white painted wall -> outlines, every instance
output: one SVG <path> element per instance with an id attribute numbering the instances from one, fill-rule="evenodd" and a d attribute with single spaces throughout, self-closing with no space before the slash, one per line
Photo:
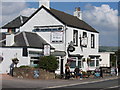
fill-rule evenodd
<path id="1" fill-rule="evenodd" d="M 99 45 L 99 33 L 91 32 L 85 30 L 69 27 L 64 25 L 59 21 L 51 15 L 46 11 L 43 9 L 42 9 L 37 13 L 26 23 L 20 28 L 20 31 L 27 31 L 32 32 L 32 31 L 34 28 L 34 26 L 47 26 L 62 25 L 64 28 L 63 33 L 64 35 L 63 40 L 64 38 L 63 43 L 51 43 L 51 32 L 37 32 L 38 36 L 39 35 L 45 40 L 52 46 L 56 49 L 55 50 L 63 51 L 67 51 L 68 43 L 70 43 L 70 41 L 73 41 L 73 30 L 78 30 L 78 46 L 74 48 L 76 48 L 76 50 L 70 54 L 77 54 L 84 55 L 84 58 L 86 58 L 90 55 L 99 55 L 98 53 L 99 47 L 98 49 Z M 83 51 L 81 50 L 80 45 L 79 35 L 81 34 L 82 37 L 83 33 L 83 32 L 87 32 L 88 40 L 88 45 L 85 49 L 85 47 L 83 47 Z M 95 36 L 95 48 L 91 48 L 91 34 L 94 34 Z M 68 56 L 67 58 L 67 54 L 64 61 L 64 65 L 66 63 Z"/>
<path id="2" fill-rule="evenodd" d="M 52 16 L 46 11 L 42 8 L 39 12 L 34 15 L 30 20 L 21 27 L 20 26 L 20 31 L 27 31 L 31 32 L 34 28 L 34 26 L 48 26 L 59 25 L 63 25 L 63 24 Z"/>
<path id="3" fill-rule="evenodd" d="M 84 55 L 87 59 L 88 55 L 98 55 L 98 51 L 99 47 L 98 49 L 99 45 L 99 42 L 98 44 L 99 38 L 99 34 L 98 33 L 90 32 L 80 29 L 75 28 L 67 27 L 68 28 L 66 32 L 66 45 L 67 47 L 69 42 L 70 44 L 70 41 L 73 41 L 73 30 L 78 30 L 78 46 L 75 46 L 76 50 L 71 54 L 79 54 Z M 81 49 L 80 45 L 80 41 L 79 36 L 80 34 L 83 35 L 83 32 L 87 32 L 88 40 L 88 46 L 87 47 L 83 47 L 83 52 Z M 95 48 L 91 48 L 91 34 L 94 34 L 95 36 Z"/>
<path id="4" fill-rule="evenodd" d="M 114 54 L 110 52 L 101 52 L 99 53 L 101 57 L 99 57 L 103 60 L 100 62 L 101 66 L 105 66 L 106 68 L 106 66 L 109 67 L 110 67 L 110 54 Z"/>
<path id="5" fill-rule="evenodd" d="M 20 67 L 18 66 L 25 65 L 30 65 L 30 58 L 28 57 L 23 57 L 22 54 L 22 48 L 0 48 L 2 51 L 1 53 L 0 51 L 0 55 L 3 56 L 4 59 L 2 63 L 0 63 L 2 66 L 2 73 L 6 74 L 9 73 L 10 67 L 10 66 L 12 63 L 12 59 L 17 57 L 19 60 L 19 62 L 17 66 Z"/>
<path id="6" fill-rule="evenodd" d="M 4 32 L 3 33 L 8 31 L 6 30 L 8 29 L 0 29 L 0 32 Z"/>

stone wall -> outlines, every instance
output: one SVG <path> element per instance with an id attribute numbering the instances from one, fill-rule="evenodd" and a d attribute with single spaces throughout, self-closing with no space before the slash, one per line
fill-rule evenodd
<path id="1" fill-rule="evenodd" d="M 52 73 L 42 69 L 32 68 L 15 68 L 13 71 L 13 76 L 18 78 L 22 78 L 33 79 L 55 79 L 55 73 Z M 37 73 L 37 74 L 36 75 L 36 73 Z"/>

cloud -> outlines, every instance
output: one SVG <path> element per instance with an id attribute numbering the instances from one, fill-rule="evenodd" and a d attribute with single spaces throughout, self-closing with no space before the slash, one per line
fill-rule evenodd
<path id="1" fill-rule="evenodd" d="M 0 10 L 2 10 L 2 14 L 0 16 L 2 19 L 2 24 L 1 22 L 0 26 L 4 25 L 14 19 L 18 16 L 20 15 L 29 16 L 37 9 L 33 8 L 28 8 L 28 6 L 26 2 L 3 2 L 0 6 Z"/>
<path id="2" fill-rule="evenodd" d="M 84 7 L 87 9 L 83 11 L 83 19 L 88 23 L 93 26 L 96 30 L 100 32 L 100 44 L 109 46 L 110 45 L 117 45 L 118 43 L 118 10 L 116 10 L 112 9 L 109 5 L 105 4 L 103 4 L 99 7 L 93 6 L 90 4 L 88 4 Z"/>
<path id="3" fill-rule="evenodd" d="M 27 16 L 29 16 L 34 13 L 37 9 L 33 8 L 27 8 L 23 10 L 20 12 L 20 15 Z"/>

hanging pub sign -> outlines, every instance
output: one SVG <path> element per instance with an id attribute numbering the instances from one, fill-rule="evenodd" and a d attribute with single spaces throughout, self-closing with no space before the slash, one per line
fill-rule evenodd
<path id="1" fill-rule="evenodd" d="M 44 56 L 49 56 L 50 54 L 50 45 L 44 45 Z"/>
<path id="2" fill-rule="evenodd" d="M 68 52 L 72 52 L 75 51 L 75 47 L 73 46 L 73 42 L 71 41 L 68 46 L 67 50 Z"/>
<path id="3" fill-rule="evenodd" d="M 69 46 L 68 49 L 68 51 L 72 52 L 75 51 L 75 47 L 71 46 Z"/>

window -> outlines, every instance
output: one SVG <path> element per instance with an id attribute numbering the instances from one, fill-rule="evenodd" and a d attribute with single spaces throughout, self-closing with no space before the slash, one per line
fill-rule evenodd
<path id="1" fill-rule="evenodd" d="M 95 63 L 93 59 L 92 61 L 91 59 L 90 64 L 91 67 L 95 66 Z"/>
<path id="2" fill-rule="evenodd" d="M 80 61 L 78 61 L 78 67 L 81 68 L 82 66 L 82 62 Z"/>
<path id="3" fill-rule="evenodd" d="M 15 33 L 17 31 L 14 29 L 8 29 L 8 33 Z"/>
<path id="4" fill-rule="evenodd" d="M 71 61 L 70 64 L 70 68 L 75 68 L 76 66 L 76 61 Z"/>
<path id="5" fill-rule="evenodd" d="M 99 60 L 96 60 L 96 66 L 99 66 Z"/>
<path id="6" fill-rule="evenodd" d="M 95 48 L 95 38 L 94 34 L 91 34 L 91 48 Z"/>
<path id="7" fill-rule="evenodd" d="M 83 35 L 81 41 L 82 39 L 81 44 L 83 47 L 87 47 L 88 42 L 87 33 L 85 32 L 83 32 Z"/>
<path id="8" fill-rule="evenodd" d="M 78 46 L 78 32 L 79 31 L 75 30 L 73 32 L 73 40 L 74 46 Z"/>
<path id="9" fill-rule="evenodd" d="M 22 52 L 24 57 L 25 55 L 27 58 L 28 54 L 27 48 L 23 48 L 23 52 Z"/>

